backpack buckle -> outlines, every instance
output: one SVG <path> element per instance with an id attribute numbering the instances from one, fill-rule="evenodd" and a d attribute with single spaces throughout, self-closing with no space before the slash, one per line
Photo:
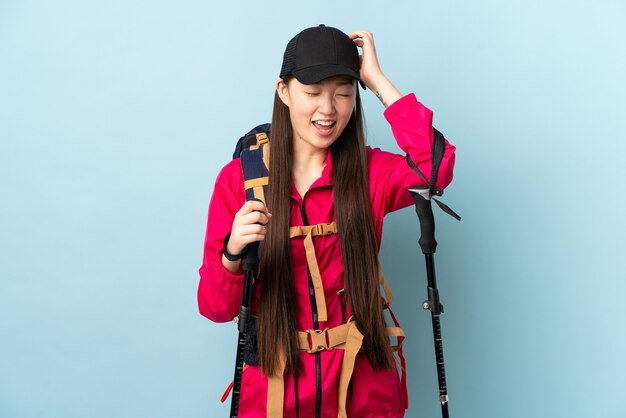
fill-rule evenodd
<path id="1" fill-rule="evenodd" d="M 315 226 L 314 232 L 313 230 L 313 235 L 317 236 L 324 235 L 328 235 L 332 234 L 336 232 L 336 227 L 334 223 L 322 223 L 315 225 Z"/>
<path id="2" fill-rule="evenodd" d="M 304 331 L 308 334 L 309 345 L 309 349 L 306 350 L 307 353 L 316 353 L 316 352 L 329 349 L 328 334 L 327 329 L 322 330 L 308 330 Z"/>

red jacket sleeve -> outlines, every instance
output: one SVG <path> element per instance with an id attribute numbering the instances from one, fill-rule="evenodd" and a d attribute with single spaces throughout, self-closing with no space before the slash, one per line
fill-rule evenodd
<path id="1" fill-rule="evenodd" d="M 240 160 L 234 159 L 222 169 L 218 175 L 209 206 L 207 226 L 204 245 L 203 262 L 199 270 L 200 280 L 197 296 L 200 314 L 216 322 L 224 322 L 232 320 L 238 313 L 242 295 L 243 281 L 243 274 L 232 274 L 221 263 L 224 238 L 231 230 L 233 220 L 236 213 L 245 202 L 245 194 L 243 186 L 243 175 Z"/>
<path id="2" fill-rule="evenodd" d="M 398 145 L 404 152 L 408 153 L 421 172 L 429 179 L 431 171 L 432 147 L 434 139 L 434 132 L 432 126 L 432 111 L 419 102 L 413 94 L 409 94 L 395 102 L 385 110 L 384 116 L 390 124 L 394 136 Z M 373 209 L 384 214 L 412 205 L 414 201 L 407 189 L 413 186 L 423 186 L 427 184 L 408 166 L 405 156 L 374 149 L 369 149 L 370 191 L 373 201 Z M 443 189 L 452 181 L 455 156 L 455 148 L 446 138 L 443 158 L 439 169 L 436 186 Z"/>

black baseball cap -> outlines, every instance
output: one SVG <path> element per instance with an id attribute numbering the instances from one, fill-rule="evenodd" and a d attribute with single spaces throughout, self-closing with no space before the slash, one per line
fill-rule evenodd
<path id="1" fill-rule="evenodd" d="M 322 24 L 318 26 L 305 29 L 289 41 L 284 54 L 280 77 L 293 76 L 300 82 L 304 84 L 313 84 L 331 76 L 343 75 L 351 77 L 359 81 L 364 89 L 365 85 L 359 77 L 359 57 L 356 45 L 345 33 L 335 28 Z"/>

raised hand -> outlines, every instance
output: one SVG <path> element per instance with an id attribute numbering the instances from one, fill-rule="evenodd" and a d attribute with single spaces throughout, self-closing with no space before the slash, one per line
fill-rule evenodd
<path id="1" fill-rule="evenodd" d="M 355 31 L 348 35 L 362 51 L 359 58 L 360 62 L 360 77 L 363 82 L 383 103 L 386 107 L 390 105 L 402 96 L 401 94 L 386 77 L 383 73 L 379 64 L 375 46 L 373 34 L 367 31 Z"/>

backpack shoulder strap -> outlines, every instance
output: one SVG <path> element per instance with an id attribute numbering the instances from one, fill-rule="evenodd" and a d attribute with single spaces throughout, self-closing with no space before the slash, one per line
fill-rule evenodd
<path id="1" fill-rule="evenodd" d="M 256 127 L 241 138 L 238 142 L 235 152 L 234 158 L 240 157 L 244 176 L 244 187 L 246 194 L 246 201 L 255 198 L 265 202 L 265 197 L 269 180 L 268 173 L 269 161 L 269 124 L 264 124 Z"/>

